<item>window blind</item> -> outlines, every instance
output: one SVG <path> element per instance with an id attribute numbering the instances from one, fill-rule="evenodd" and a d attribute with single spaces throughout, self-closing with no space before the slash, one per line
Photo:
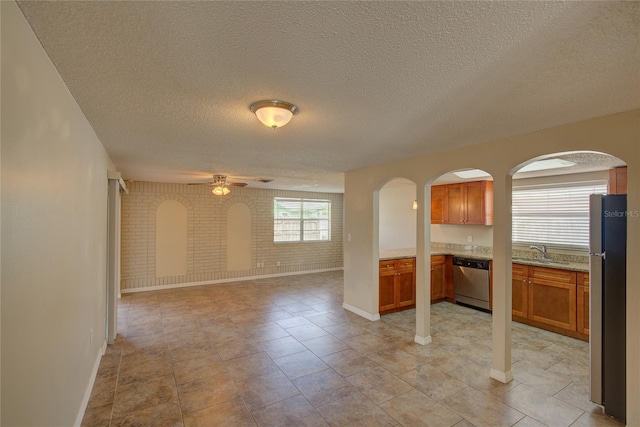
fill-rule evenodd
<path id="1" fill-rule="evenodd" d="M 573 248 L 588 248 L 589 242 L 589 194 L 605 194 L 607 190 L 607 183 L 603 181 L 591 181 L 578 183 L 566 183 L 557 185 L 514 187 L 512 195 L 512 239 L 514 243 L 527 244 L 545 244 L 553 246 Z"/>
<path id="2" fill-rule="evenodd" d="M 319 241 L 330 241 L 330 219 L 331 203 L 329 200 L 307 199 L 274 198 L 274 242 Z"/>

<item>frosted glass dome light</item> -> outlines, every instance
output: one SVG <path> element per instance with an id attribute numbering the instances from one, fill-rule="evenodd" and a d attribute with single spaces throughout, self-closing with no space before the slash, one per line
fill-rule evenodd
<path id="1" fill-rule="evenodd" d="M 265 126 L 273 128 L 274 130 L 287 124 L 298 111 L 298 108 L 294 105 L 287 102 L 275 100 L 263 100 L 251 104 L 250 109 Z"/>

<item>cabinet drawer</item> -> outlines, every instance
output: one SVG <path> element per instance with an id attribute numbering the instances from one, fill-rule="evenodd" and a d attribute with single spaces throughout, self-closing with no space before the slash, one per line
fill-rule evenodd
<path id="1" fill-rule="evenodd" d="M 567 284 L 576 284 L 576 272 L 566 270 L 562 270 L 553 268 L 537 267 L 531 267 L 529 276 L 537 281 L 544 281 Z"/>
<path id="2" fill-rule="evenodd" d="M 443 255 L 433 255 L 435 256 L 431 256 L 431 266 L 438 265 L 446 263 L 445 262 L 446 257 Z"/>
<path id="3" fill-rule="evenodd" d="M 410 270 L 415 269 L 415 265 L 416 261 L 415 258 L 407 258 L 403 259 L 399 259 L 395 260 L 395 268 L 399 270 Z"/>
<path id="4" fill-rule="evenodd" d="M 529 268 L 527 265 L 519 264 L 512 264 L 512 275 L 515 276 L 522 276 L 527 277 L 529 272 Z"/>
<path id="5" fill-rule="evenodd" d="M 395 261 L 397 260 L 386 260 L 384 261 L 379 261 L 379 272 L 381 273 L 385 272 L 394 271 L 395 269 Z"/>

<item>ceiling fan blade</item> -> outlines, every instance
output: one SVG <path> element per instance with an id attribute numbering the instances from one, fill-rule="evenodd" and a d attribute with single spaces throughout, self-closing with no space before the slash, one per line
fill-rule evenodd
<path id="1" fill-rule="evenodd" d="M 211 182 L 204 182 L 202 183 L 189 183 L 186 185 L 206 185 L 210 186 L 215 185 Z"/>
<path id="2" fill-rule="evenodd" d="M 235 182 L 228 182 L 227 184 L 228 186 L 237 187 L 243 187 L 247 186 L 247 183 Z"/>

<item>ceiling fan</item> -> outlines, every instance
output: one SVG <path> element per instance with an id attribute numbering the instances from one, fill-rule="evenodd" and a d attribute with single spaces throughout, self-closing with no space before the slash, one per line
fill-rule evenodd
<path id="1" fill-rule="evenodd" d="M 247 183 L 241 182 L 229 182 L 226 175 L 213 175 L 213 180 L 209 182 L 203 183 L 189 183 L 189 185 L 207 185 L 212 187 L 212 194 L 219 196 L 224 196 L 230 193 L 229 187 L 243 187 L 247 186 Z"/>

